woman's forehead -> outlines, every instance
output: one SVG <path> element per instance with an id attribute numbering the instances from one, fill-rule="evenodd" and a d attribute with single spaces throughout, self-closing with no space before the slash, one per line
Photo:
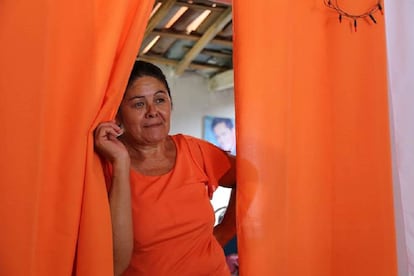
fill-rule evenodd
<path id="1" fill-rule="evenodd" d="M 167 93 L 167 89 L 163 83 L 164 82 L 162 82 L 156 78 L 149 76 L 145 76 L 137 79 L 130 85 L 126 91 L 126 97 L 133 96 L 142 96 L 151 95 L 157 93 L 161 91 Z"/>

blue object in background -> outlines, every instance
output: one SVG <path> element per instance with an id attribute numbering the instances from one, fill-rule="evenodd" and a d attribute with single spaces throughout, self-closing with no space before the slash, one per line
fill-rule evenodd
<path id="1" fill-rule="evenodd" d="M 234 236 L 224 247 L 224 251 L 226 256 L 233 254 L 237 254 L 238 250 L 237 245 L 237 236 Z"/>

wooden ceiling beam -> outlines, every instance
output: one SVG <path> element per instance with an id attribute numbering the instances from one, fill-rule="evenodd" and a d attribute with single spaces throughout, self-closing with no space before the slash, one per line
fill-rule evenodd
<path id="1" fill-rule="evenodd" d="M 224 52 L 216 50 L 208 49 L 204 49 L 199 53 L 206 55 L 223 58 L 232 58 L 232 52 Z M 191 46 L 182 46 L 187 49 L 191 49 Z"/>
<path id="2" fill-rule="evenodd" d="M 179 63 L 179 61 L 174 60 L 156 56 L 142 55 L 136 59 L 154 63 L 162 64 L 166 65 L 170 65 L 176 67 Z M 216 65 L 205 64 L 193 63 L 188 64 L 188 68 L 195 70 L 210 70 L 215 72 L 222 71 L 226 70 L 227 69 Z"/>
<path id="3" fill-rule="evenodd" d="M 209 89 L 213 91 L 218 91 L 231 88 L 234 87 L 234 72 L 232 68 L 231 70 L 225 71 L 218 74 L 209 79 L 208 84 Z"/>
<path id="4" fill-rule="evenodd" d="M 181 75 L 185 70 L 191 63 L 192 61 L 203 49 L 227 24 L 229 22 L 232 20 L 232 8 L 228 7 L 218 18 L 207 30 L 201 37 L 194 45 L 191 50 L 187 53 L 177 66 L 175 71 L 176 75 Z"/>
<path id="5" fill-rule="evenodd" d="M 221 12 L 226 9 L 226 7 L 220 6 L 210 6 L 198 4 L 193 3 L 191 4 L 187 2 L 180 2 L 180 1 L 176 3 L 178 6 L 183 6 L 187 7 L 191 9 L 197 10 L 201 10 L 203 11 L 207 9 L 211 10 L 213 12 Z"/>
<path id="6" fill-rule="evenodd" d="M 215 0 L 212 2 L 220 3 L 221 4 L 232 5 L 232 0 Z"/>
<path id="7" fill-rule="evenodd" d="M 151 34 L 157 35 L 179 39 L 183 39 L 192 41 L 196 41 L 200 39 L 201 36 L 194 34 L 189 34 L 167 30 L 167 29 L 162 30 L 158 29 L 154 29 Z M 231 40 L 219 39 L 211 39 L 210 43 L 218 45 L 227 47 L 231 47 L 233 46 L 233 42 Z"/>

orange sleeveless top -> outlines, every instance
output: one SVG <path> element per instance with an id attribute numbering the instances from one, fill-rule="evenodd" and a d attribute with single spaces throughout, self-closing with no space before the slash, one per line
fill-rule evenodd
<path id="1" fill-rule="evenodd" d="M 210 202 L 210 196 L 218 185 L 218 180 L 230 169 L 230 164 L 226 155 L 222 150 L 209 143 L 199 139 L 179 134 L 172 137 L 177 149 L 176 163 L 173 169 L 166 174 L 159 176 L 145 176 L 131 170 L 131 191 L 133 214 L 134 238 L 134 248 L 131 263 L 124 275 L 132 275 L 161 276 L 165 275 L 190 276 L 203 275 L 226 276 L 230 275 L 225 259 L 223 249 L 213 235 L 213 228 L 215 219 L 214 212 Z"/>

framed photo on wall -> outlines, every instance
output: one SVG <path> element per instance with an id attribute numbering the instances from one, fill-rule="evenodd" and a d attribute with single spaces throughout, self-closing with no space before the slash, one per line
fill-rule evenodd
<path id="1" fill-rule="evenodd" d="M 232 118 L 220 117 L 208 116 L 204 116 L 203 121 L 204 119 L 203 126 L 203 139 L 204 139 L 219 147 L 225 151 L 229 152 L 234 155 L 236 155 L 236 145 L 235 124 L 235 120 Z"/>

